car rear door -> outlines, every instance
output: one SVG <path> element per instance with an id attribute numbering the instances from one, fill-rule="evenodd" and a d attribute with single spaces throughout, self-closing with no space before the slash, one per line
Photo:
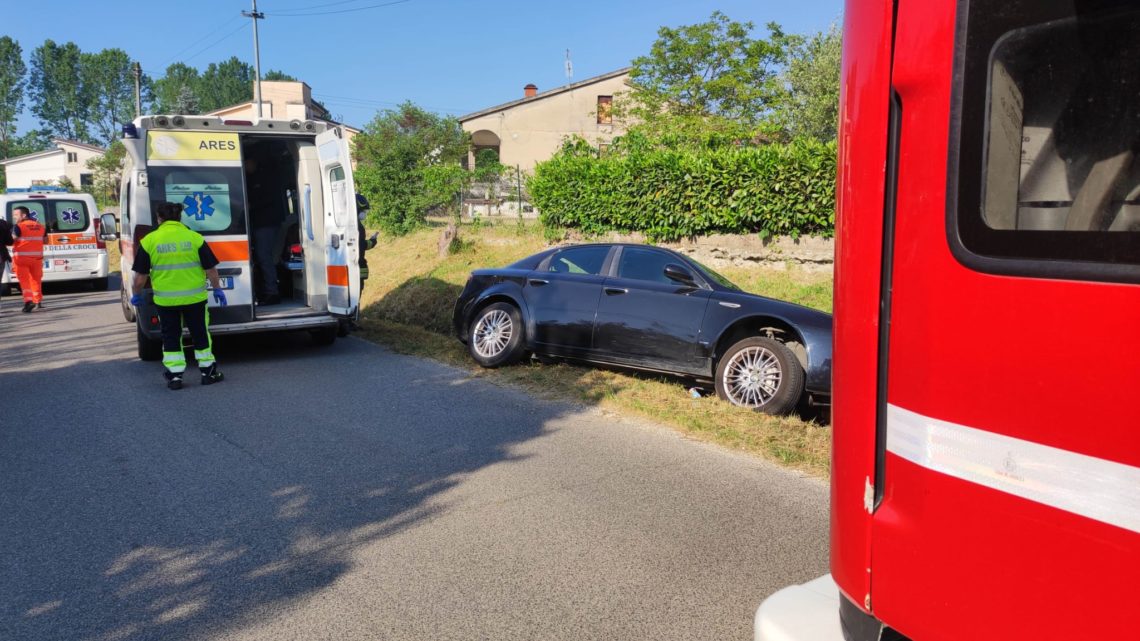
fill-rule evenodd
<path id="1" fill-rule="evenodd" d="M 669 264 L 677 264 L 691 270 L 681 259 L 667 252 L 650 247 L 627 247 L 619 248 L 613 275 L 605 280 L 597 314 L 594 344 L 595 351 L 606 359 L 659 369 L 708 374 L 708 360 L 698 354 L 698 342 L 711 291 L 702 287 L 682 284 L 665 277 L 664 267 Z"/>
<path id="2" fill-rule="evenodd" d="M 358 262 L 360 249 L 358 236 L 355 194 L 350 155 L 347 143 L 340 128 L 334 127 L 316 136 L 316 143 L 322 176 L 321 185 L 324 209 L 324 238 L 329 312 L 339 316 L 355 316 L 359 307 L 360 275 Z"/>
<path id="3" fill-rule="evenodd" d="M 611 245 L 587 245 L 566 248 L 554 253 L 529 275 L 524 285 L 524 295 L 532 318 L 528 331 L 533 332 L 534 342 L 550 352 L 568 355 L 581 355 L 592 346 L 594 322 L 611 251 Z"/>

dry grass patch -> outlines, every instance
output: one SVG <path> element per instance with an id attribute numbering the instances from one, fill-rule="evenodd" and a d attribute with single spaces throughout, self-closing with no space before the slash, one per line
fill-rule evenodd
<path id="1" fill-rule="evenodd" d="M 754 453 L 817 476 L 827 476 L 830 451 L 830 428 L 798 417 L 772 417 L 734 407 L 713 397 L 692 398 L 681 380 L 563 364 L 541 365 L 535 362 L 493 370 L 478 368 L 451 332 L 452 307 L 472 269 L 502 266 L 547 247 L 540 227 L 505 225 L 461 228 L 461 250 L 442 258 L 436 252 L 440 228 L 425 228 L 402 238 L 385 238 L 367 255 L 371 273 L 364 294 L 360 336 L 401 352 L 436 359 L 494 382 L 520 386 L 544 398 L 575 401 L 648 418 L 674 427 L 695 438 Z M 828 310 L 831 305 L 831 282 L 827 275 L 730 267 L 720 271 L 748 291 Z"/>

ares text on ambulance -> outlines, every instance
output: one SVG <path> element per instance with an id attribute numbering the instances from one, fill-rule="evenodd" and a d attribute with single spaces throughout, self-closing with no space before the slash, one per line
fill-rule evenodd
<path id="1" fill-rule="evenodd" d="M 120 248 L 122 273 L 129 274 L 139 241 L 157 225 L 153 206 L 164 201 L 183 204 L 182 222 L 203 236 L 220 262 L 217 268 L 229 303 L 224 307 L 210 306 L 210 331 L 215 334 L 307 329 L 318 344 L 330 344 L 358 313 L 359 273 L 359 245 L 355 195 L 347 141 L 341 128 L 320 121 L 234 120 L 201 116 L 144 116 L 123 127 L 127 159 L 121 182 Z M 130 305 L 132 280 L 124 277 L 121 297 L 125 319 L 136 323 L 139 358 L 153 361 L 161 357 L 160 327 L 149 286 L 142 292 L 144 303 L 136 309 Z M 270 305 L 257 304 L 258 288 L 264 286 L 264 277 L 258 277 L 254 256 L 257 251 L 272 252 L 280 301 Z M 259 241 L 272 243 L 266 250 L 255 246 L 251 213 L 264 223 L 267 213 L 277 232 L 257 235 Z"/>
<path id="2" fill-rule="evenodd" d="M 70 193 L 62 187 L 33 187 L 29 188 L 9 188 L 0 197 L 0 216 L 15 226 L 14 208 L 27 207 L 45 227 L 43 282 L 76 281 L 89 281 L 96 290 L 106 290 L 108 286 L 108 254 L 99 230 L 100 221 L 96 214 L 96 203 L 91 195 L 83 193 Z M 0 282 L 3 295 L 9 295 L 12 287 L 17 283 L 14 264 L 5 267 Z"/>

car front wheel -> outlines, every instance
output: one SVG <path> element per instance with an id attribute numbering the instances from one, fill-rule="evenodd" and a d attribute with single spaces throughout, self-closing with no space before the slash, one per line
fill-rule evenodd
<path id="1" fill-rule="evenodd" d="M 795 356 L 788 347 L 775 339 L 764 337 L 750 337 L 737 342 L 729 348 L 718 364 L 716 372 L 715 387 L 719 397 L 735 405 L 770 414 L 786 414 L 796 406 L 804 386 L 804 372 Z"/>
<path id="2" fill-rule="evenodd" d="M 470 326 L 468 341 L 469 352 L 477 363 L 484 367 L 493 368 L 514 363 L 522 357 L 524 351 L 523 338 L 523 326 L 518 308 L 508 303 L 498 302 L 479 310 Z"/>

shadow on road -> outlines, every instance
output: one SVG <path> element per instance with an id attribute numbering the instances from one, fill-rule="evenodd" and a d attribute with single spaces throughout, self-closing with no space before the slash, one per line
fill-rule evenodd
<path id="1" fill-rule="evenodd" d="M 228 381 L 206 389 L 194 384 L 175 394 L 163 388 L 158 364 L 133 359 L 134 333 L 118 314 L 118 297 L 96 300 L 58 295 L 59 319 L 83 306 L 112 305 L 76 345 L 75 329 L 57 326 L 49 314 L 29 314 L 28 339 L 2 350 L 0 381 L 7 397 L 32 410 L 8 415 L 0 434 L 0 537 L 6 549 L 0 561 L 0 639 L 177 640 L 213 638 L 252 626 L 271 625 L 283 612 L 315 597 L 354 567 L 354 558 L 374 545 L 455 508 L 446 494 L 478 470 L 520 459 L 515 446 L 543 435 L 547 424 L 566 410 L 555 405 L 526 403 L 522 396 L 470 380 L 461 372 L 397 356 L 355 340 L 339 340 L 332 347 L 313 347 L 304 333 L 218 338 L 217 353 Z M 386 590 L 415 578 L 414 561 L 375 578 L 375 590 Z M 10 364 L 45 363 L 42 369 L 13 374 Z"/>

